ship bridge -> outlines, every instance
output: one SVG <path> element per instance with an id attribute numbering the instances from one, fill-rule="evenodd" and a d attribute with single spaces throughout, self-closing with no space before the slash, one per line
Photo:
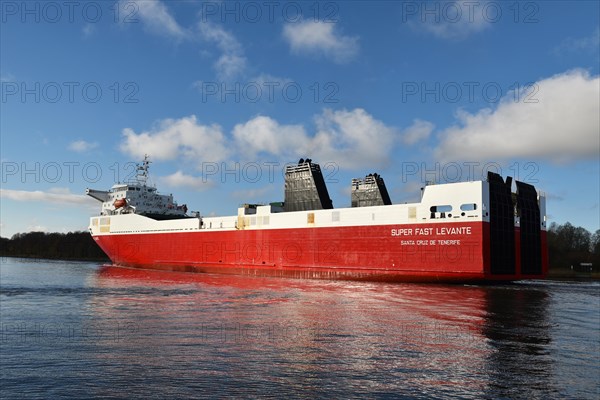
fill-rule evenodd
<path id="1" fill-rule="evenodd" d="M 117 183 L 108 191 L 102 191 L 86 188 L 86 194 L 94 198 L 102 203 L 100 215 L 104 216 L 135 213 L 157 219 L 186 218 L 187 209 L 186 205 L 178 205 L 174 199 L 172 194 L 166 195 L 159 194 L 156 187 L 147 184 L 148 178 L 148 171 L 150 162 L 147 155 L 141 164 L 137 164 L 137 173 L 135 178 L 125 183 Z"/>

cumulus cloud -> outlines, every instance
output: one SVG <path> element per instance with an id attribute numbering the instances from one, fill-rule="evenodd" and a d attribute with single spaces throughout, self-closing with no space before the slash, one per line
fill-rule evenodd
<path id="1" fill-rule="evenodd" d="M 227 148 L 226 140 L 220 126 L 216 124 L 210 125 L 203 125 L 198 123 L 194 115 L 178 119 L 166 119 L 159 122 L 157 126 L 149 131 L 138 133 L 129 128 L 125 128 L 122 133 L 124 140 L 120 146 L 121 151 L 137 159 L 142 159 L 146 153 L 157 160 L 171 160 L 181 157 L 194 161 L 199 164 L 205 161 L 216 162 L 226 159 L 229 152 Z"/>
<path id="2" fill-rule="evenodd" d="M 435 125 L 428 121 L 424 121 L 419 119 L 415 119 L 412 125 L 402 131 L 402 140 L 405 144 L 410 145 L 414 144 L 420 141 L 426 140 L 430 135 L 434 129 Z"/>
<path id="3" fill-rule="evenodd" d="M 509 92 L 495 109 L 485 108 L 474 114 L 463 112 L 458 113 L 458 124 L 447 129 L 441 133 L 441 140 L 435 151 L 436 157 L 442 161 L 472 158 L 475 154 L 481 159 L 536 158 L 547 159 L 559 163 L 597 157 L 600 146 L 600 120 L 597 113 L 600 108 L 600 78 L 581 70 L 574 70 L 538 81 L 533 85 L 535 92 L 528 95 L 521 93 L 517 96 Z M 516 103 L 515 98 L 522 99 Z"/>
<path id="4" fill-rule="evenodd" d="M 309 157 L 321 162 L 335 162 L 341 167 L 353 169 L 385 165 L 398 135 L 397 130 L 376 119 L 363 109 L 358 108 L 351 110 L 335 110 L 326 109 L 314 118 L 315 128 L 311 133 L 301 124 L 283 124 L 268 116 L 258 115 L 247 121 L 235 125 L 230 136 L 226 136 L 219 125 L 203 125 L 198 123 L 195 116 L 160 121 L 154 129 L 138 133 L 129 128 L 123 129 L 123 140 L 120 146 L 121 151 L 137 159 L 142 159 L 146 153 L 156 160 L 172 160 L 183 158 L 197 163 L 226 161 L 232 155 L 236 160 L 270 156 L 277 161 L 288 161 L 303 157 Z M 196 179 L 179 172 L 167 178 L 167 183 L 202 187 Z M 427 123 L 421 121 L 416 123 L 427 127 Z"/>
<path id="5" fill-rule="evenodd" d="M 200 35 L 205 41 L 213 43 L 220 50 L 221 54 L 213 66 L 219 78 L 223 80 L 231 80 L 242 74 L 246 67 L 247 60 L 244 54 L 242 46 L 232 33 L 228 32 L 220 26 L 207 21 L 203 21 L 198 24 Z"/>
<path id="6" fill-rule="evenodd" d="M 166 6 L 161 1 L 155 0 L 121 0 L 117 6 L 124 15 L 129 15 L 135 19 L 139 18 L 147 30 L 155 34 L 168 37 L 175 39 L 183 39 L 188 36 L 188 32 L 179 25 Z"/>
<path id="7" fill-rule="evenodd" d="M 462 1 L 444 2 L 437 2 L 430 5 L 426 3 L 414 3 L 414 8 L 405 7 L 404 12 L 404 18 L 408 19 L 408 25 L 414 29 L 423 31 L 443 39 L 463 39 L 472 34 L 480 32 L 488 28 L 497 21 L 502 10 L 498 3 L 485 1 L 479 2 L 460 0 Z"/>
<path id="8" fill-rule="evenodd" d="M 0 189 L 0 198 L 3 198 L 18 201 L 28 201 L 41 202 L 65 205 L 89 205 L 97 202 L 89 196 L 74 194 L 72 194 L 68 189 L 56 188 L 46 192 L 42 191 L 26 191 L 22 190 Z"/>
<path id="9" fill-rule="evenodd" d="M 167 186 L 172 187 L 179 187 L 190 188 L 195 190 L 200 191 L 207 189 L 213 186 L 213 183 L 204 178 L 188 175 L 179 170 L 171 175 L 159 178 L 159 181 Z"/>
<path id="10" fill-rule="evenodd" d="M 88 142 L 84 140 L 78 140 L 71 142 L 68 146 L 69 150 L 81 153 L 91 150 L 99 146 L 97 142 Z"/>
<path id="11" fill-rule="evenodd" d="M 341 35 L 336 29 L 336 24 L 319 21 L 308 20 L 296 23 L 289 23 L 284 26 L 283 33 L 283 37 L 289 44 L 292 52 L 296 54 L 318 54 L 330 58 L 338 63 L 344 63 L 349 61 L 357 55 L 359 50 L 358 38 Z"/>
<path id="12" fill-rule="evenodd" d="M 295 157 L 300 153 L 306 152 L 310 141 L 302 125 L 284 125 L 280 124 L 275 120 L 267 116 L 257 116 L 244 123 L 237 124 L 233 130 L 233 135 L 237 148 L 241 154 L 247 154 L 253 157 L 260 153 L 274 155 L 281 157 Z"/>
<path id="13" fill-rule="evenodd" d="M 310 136 L 302 125 L 284 125 L 267 116 L 258 116 L 245 123 L 236 125 L 233 131 L 233 136 L 237 146 L 242 154 L 256 154 L 260 153 L 273 155 L 279 158 L 289 159 L 308 156 L 322 162 L 334 162 L 340 167 L 353 169 L 368 166 L 380 166 L 386 164 L 393 144 L 396 131 L 375 118 L 362 109 L 358 108 L 350 111 L 346 110 L 335 111 L 327 109 L 321 114 L 315 117 L 316 132 Z"/>
<path id="14" fill-rule="evenodd" d="M 388 157 L 392 147 L 396 133 L 395 129 L 387 126 L 382 122 L 376 119 L 363 109 L 358 108 L 351 111 L 343 110 L 334 111 L 327 108 L 316 120 L 318 130 L 313 142 L 313 153 L 319 155 L 322 159 L 335 161 L 340 167 L 349 168 L 360 168 L 370 166 L 382 166 L 388 163 Z"/>

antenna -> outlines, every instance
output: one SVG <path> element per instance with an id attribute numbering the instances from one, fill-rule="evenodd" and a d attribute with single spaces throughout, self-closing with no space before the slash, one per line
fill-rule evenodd
<path id="1" fill-rule="evenodd" d="M 143 184 L 145 186 L 148 178 L 148 172 L 149 166 L 151 162 L 148 155 L 146 153 L 144 159 L 141 164 L 137 164 L 137 171 L 136 178 L 138 182 Z"/>

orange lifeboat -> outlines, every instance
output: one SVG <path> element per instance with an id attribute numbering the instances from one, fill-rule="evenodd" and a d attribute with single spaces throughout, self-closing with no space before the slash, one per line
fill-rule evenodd
<path id="1" fill-rule="evenodd" d="M 122 198 L 123 199 L 117 199 L 113 204 L 116 210 L 117 209 L 123 207 L 124 207 L 128 204 L 127 203 L 126 199 Z"/>

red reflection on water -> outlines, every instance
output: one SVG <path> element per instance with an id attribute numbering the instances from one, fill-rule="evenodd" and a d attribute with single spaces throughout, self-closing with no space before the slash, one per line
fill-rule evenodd
<path id="1" fill-rule="evenodd" d="M 112 284 L 123 285 L 138 283 L 145 283 L 152 286 L 170 286 L 184 284 L 204 284 L 222 286 L 246 287 L 250 288 L 255 287 L 274 286 L 285 287 L 275 278 L 250 277 L 231 275 L 209 274 L 195 274 L 183 272 L 178 272 L 119 267 L 110 265 L 104 265 L 98 271 L 97 275 L 99 283 L 106 283 L 110 279 Z"/>
<path id="2" fill-rule="evenodd" d="M 483 332 L 488 310 L 485 288 L 446 285 L 394 284 L 251 277 L 230 275 L 192 274 L 144 270 L 105 266 L 96 273 L 94 286 L 108 290 L 109 294 L 90 301 L 95 314 L 108 323 L 137 327 L 121 342 L 129 348 L 127 352 L 109 357 L 123 357 L 123 362 L 154 363 L 143 350 L 149 348 L 168 353 L 166 357 L 178 357 L 183 364 L 200 362 L 206 359 L 213 363 L 231 365 L 228 378 L 247 379 L 245 375 L 257 371 L 268 375 L 274 368 L 293 371 L 299 377 L 333 373 L 351 382 L 358 376 L 390 374 L 398 379 L 407 379 L 403 371 L 423 371 L 410 376 L 409 385 L 463 385 L 468 378 L 470 386 L 483 387 L 485 383 L 481 375 L 490 350 Z M 393 381 L 374 384 L 384 390 L 399 383 Z"/>

